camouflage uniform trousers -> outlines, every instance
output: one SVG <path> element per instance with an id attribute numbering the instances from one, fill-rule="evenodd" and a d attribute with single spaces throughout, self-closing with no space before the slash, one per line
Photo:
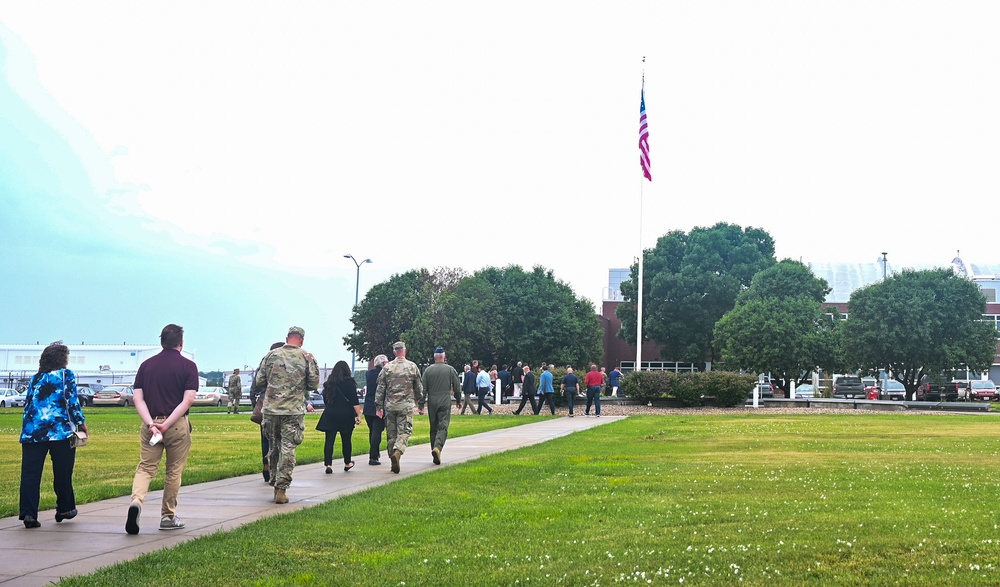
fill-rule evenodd
<path id="1" fill-rule="evenodd" d="M 444 449 L 443 448 L 447 438 L 452 406 L 450 401 L 446 404 L 440 405 L 428 404 L 428 411 L 432 448 Z"/>
<path id="2" fill-rule="evenodd" d="M 304 434 L 304 414 L 296 415 L 263 415 L 262 428 L 269 441 L 270 449 L 267 456 L 271 475 L 271 484 L 277 489 L 287 489 L 290 484 L 293 470 L 296 464 L 296 447 L 303 442 Z"/>
<path id="3" fill-rule="evenodd" d="M 229 404 L 227 408 L 227 414 L 231 411 L 234 413 L 239 413 L 239 403 L 242 397 L 242 392 L 236 393 L 228 393 L 229 400 Z"/>
<path id="4" fill-rule="evenodd" d="M 385 420 L 387 440 L 387 451 L 391 454 L 394 449 L 399 450 L 401 454 L 405 452 L 410 437 L 412 433 L 412 408 L 408 407 L 402 410 L 390 409 L 385 411 Z"/>

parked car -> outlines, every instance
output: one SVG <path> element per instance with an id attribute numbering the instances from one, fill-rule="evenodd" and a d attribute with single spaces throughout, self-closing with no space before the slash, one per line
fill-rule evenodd
<path id="1" fill-rule="evenodd" d="M 242 390 L 242 395 L 239 404 L 241 406 L 251 406 L 250 395 L 250 386 L 243 386 L 241 392 Z"/>
<path id="2" fill-rule="evenodd" d="M 898 381 L 890 379 L 885 381 L 880 393 L 880 399 L 898 401 L 902 401 L 906 399 L 906 393 L 905 386 Z"/>
<path id="3" fill-rule="evenodd" d="M 134 405 L 133 388 L 130 384 L 115 384 L 102 387 L 101 391 L 95 393 L 93 397 L 92 405 L 97 406 L 129 406 Z"/>
<path id="4" fill-rule="evenodd" d="M 867 393 L 864 385 L 860 377 L 852 375 L 850 375 L 836 377 L 833 384 L 833 398 L 856 399 L 867 399 Z"/>
<path id="5" fill-rule="evenodd" d="M 983 400 L 996 401 L 1000 400 L 1000 396 L 996 386 L 992 381 L 988 380 L 984 381 L 972 381 L 970 391 L 970 400 Z"/>
<path id="6" fill-rule="evenodd" d="M 4 388 L 0 390 L 0 407 L 24 407 L 26 400 L 26 392 L 23 391 L 19 392 L 16 389 Z"/>
<path id="7" fill-rule="evenodd" d="M 815 397 L 815 389 L 813 385 L 809 384 L 802 384 L 795 388 L 795 399 L 806 399 Z"/>
<path id="8" fill-rule="evenodd" d="M 774 394 L 773 387 L 769 380 L 764 380 L 766 381 L 759 382 L 756 386 L 760 398 L 774 398 Z M 751 388 L 748 394 L 748 399 L 752 400 L 753 398 L 755 388 Z"/>
<path id="9" fill-rule="evenodd" d="M 863 377 L 862 380 L 866 394 L 870 395 L 872 390 L 876 390 L 876 395 L 880 390 L 880 385 L 878 379 L 874 377 Z M 878 399 L 876 398 L 869 398 L 872 399 Z"/>
<path id="10" fill-rule="evenodd" d="M 229 400 L 227 390 L 221 387 L 200 387 L 196 393 L 194 402 L 191 404 L 194 406 L 228 406 Z"/>
<path id="11" fill-rule="evenodd" d="M 322 390 L 315 390 L 310 393 L 309 400 L 309 404 L 313 406 L 316 409 L 325 409 L 325 402 L 323 397 Z"/>
<path id="12" fill-rule="evenodd" d="M 95 394 L 103 389 L 103 385 L 96 383 L 77 383 L 77 394 L 81 405 L 88 406 L 93 406 L 93 399 Z"/>

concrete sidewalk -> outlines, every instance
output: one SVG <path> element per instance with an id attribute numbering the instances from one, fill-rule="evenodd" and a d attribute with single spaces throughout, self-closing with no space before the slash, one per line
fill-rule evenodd
<path id="1" fill-rule="evenodd" d="M 437 468 L 432 463 L 428 444 L 410 446 L 401 461 L 401 474 L 390 473 L 388 457 L 383 456 L 382 466 L 368 466 L 366 455 L 355 457 L 356 466 L 349 472 L 344 473 L 342 460 L 333 462 L 334 474 L 326 475 L 321 462 L 296 467 L 288 493 L 289 505 L 273 504 L 273 490 L 258 474 L 181 487 L 177 515 L 187 524 L 182 530 L 158 531 L 161 491 L 149 492 L 143 509 L 139 535 L 128 536 L 123 529 L 130 497 L 126 496 L 79 506 L 79 514 L 75 519 L 56 524 L 53 510 L 38 512 L 42 528 L 27 530 L 16 516 L 0 520 L 0 584 L 7 586 L 41 586 L 67 576 L 87 574 L 99 568 L 215 532 L 229 530 L 264 517 L 293 511 L 335 499 L 341 496 Z M 448 440 L 442 455 L 443 466 L 472 460 L 484 455 L 540 443 L 622 418 L 623 417 L 562 417 Z"/>

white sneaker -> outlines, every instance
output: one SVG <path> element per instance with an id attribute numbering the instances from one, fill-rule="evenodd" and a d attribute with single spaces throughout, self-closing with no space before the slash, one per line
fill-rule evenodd
<path id="1" fill-rule="evenodd" d="M 159 528 L 161 530 L 172 530 L 184 528 L 185 524 L 176 516 L 163 516 L 160 523 Z"/>

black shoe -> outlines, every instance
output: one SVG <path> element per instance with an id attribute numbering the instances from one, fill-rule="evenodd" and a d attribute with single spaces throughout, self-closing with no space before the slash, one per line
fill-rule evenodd
<path id="1" fill-rule="evenodd" d="M 41 524 L 33 516 L 25 515 L 23 521 L 24 527 L 28 529 L 41 527 Z"/>
<path id="2" fill-rule="evenodd" d="M 263 478 L 266 483 L 270 482 L 270 472 L 268 468 L 264 468 L 266 469 L 263 469 L 262 474 Z"/>
<path id="3" fill-rule="evenodd" d="M 133 500 L 128 508 L 127 521 L 125 527 L 127 534 L 131 535 L 135 535 L 139 533 L 139 528 L 138 521 L 141 510 L 141 506 L 138 500 Z"/>
<path id="4" fill-rule="evenodd" d="M 331 466 L 327 466 L 325 469 L 325 473 L 328 474 L 332 474 L 332 468 Z"/>
<path id="5" fill-rule="evenodd" d="M 368 463 L 370 466 L 381 465 L 380 461 L 377 459 L 369 459 L 369 463 Z"/>
<path id="6" fill-rule="evenodd" d="M 344 467 L 344 471 L 346 472 L 352 469 L 355 465 L 354 461 L 349 461 L 351 462 L 346 463 Z"/>
<path id="7" fill-rule="evenodd" d="M 77 509 L 74 508 L 65 513 L 56 512 L 55 516 L 55 520 L 58 524 L 64 520 L 68 520 L 72 519 L 76 517 L 78 513 Z"/>

